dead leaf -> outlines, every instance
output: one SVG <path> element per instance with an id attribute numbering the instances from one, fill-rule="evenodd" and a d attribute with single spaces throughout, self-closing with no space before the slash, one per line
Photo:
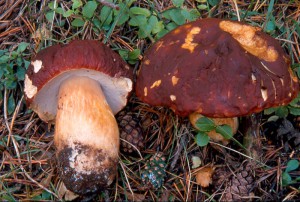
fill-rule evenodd
<path id="1" fill-rule="evenodd" d="M 59 198 L 62 198 L 66 200 L 67 201 L 71 201 L 79 197 L 80 196 L 72 192 L 67 189 L 63 182 L 59 182 L 57 190 L 58 190 L 58 194 Z"/>
<path id="2" fill-rule="evenodd" d="M 204 188 L 209 186 L 212 182 L 212 176 L 215 169 L 213 169 L 215 168 L 210 166 L 208 167 L 204 167 L 204 168 L 199 170 L 196 174 L 196 183 L 202 187 L 204 187 Z"/>

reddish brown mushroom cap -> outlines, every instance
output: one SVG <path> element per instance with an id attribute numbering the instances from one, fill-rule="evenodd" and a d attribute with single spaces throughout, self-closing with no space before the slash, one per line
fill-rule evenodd
<path id="1" fill-rule="evenodd" d="M 299 88 L 298 79 L 293 75 L 288 57 L 284 52 L 277 41 L 257 28 L 241 23 L 233 21 L 216 19 L 203 19 L 183 25 L 172 31 L 155 43 L 146 53 L 138 74 L 136 86 L 136 94 L 143 101 L 152 105 L 169 107 L 179 115 L 185 116 L 193 112 L 198 112 L 206 116 L 219 118 L 240 116 L 261 111 L 266 108 L 288 104 L 296 96 Z"/>
<path id="2" fill-rule="evenodd" d="M 72 76 L 86 76 L 91 78 L 100 82 L 101 86 L 106 98 L 114 113 L 117 113 L 126 103 L 126 98 L 132 87 L 132 71 L 130 71 L 129 66 L 114 52 L 103 44 L 98 41 L 92 40 L 75 40 L 66 45 L 55 45 L 40 51 L 32 61 L 25 76 L 25 97 L 28 105 L 37 112 L 44 121 L 52 121 L 56 113 L 57 97 L 59 85 L 66 79 Z M 101 83 L 101 80 L 110 81 L 108 82 Z M 112 96 L 111 91 L 117 92 Z"/>

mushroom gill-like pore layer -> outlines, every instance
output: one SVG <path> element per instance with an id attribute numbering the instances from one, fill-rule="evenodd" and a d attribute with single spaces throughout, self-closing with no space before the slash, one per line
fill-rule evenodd
<path id="1" fill-rule="evenodd" d="M 132 80 L 133 74 L 128 65 L 124 62 L 120 56 L 100 42 L 93 40 L 75 40 L 65 45 L 56 45 L 48 47 L 42 50 L 35 56 L 30 64 L 25 76 L 25 87 L 24 92 L 27 104 L 31 108 L 38 113 L 41 119 L 46 122 L 50 122 L 54 121 L 56 113 L 57 99 L 58 90 L 60 85 L 64 80 L 74 76 L 87 76 L 99 82 L 108 101 L 114 113 L 116 113 L 122 109 L 126 104 L 128 94 L 131 92 L 133 84 Z"/>
<path id="2" fill-rule="evenodd" d="M 240 116 L 261 111 L 266 108 L 288 104 L 296 96 L 299 89 L 298 80 L 293 73 L 290 67 L 290 61 L 278 42 L 270 36 L 264 33 L 258 28 L 242 23 L 228 20 L 212 19 L 202 19 L 181 26 L 172 31 L 159 40 L 146 52 L 138 74 L 136 89 L 136 94 L 143 101 L 152 105 L 171 107 L 178 115 L 186 116 L 193 112 L 198 112 L 206 116 L 220 118 Z"/>

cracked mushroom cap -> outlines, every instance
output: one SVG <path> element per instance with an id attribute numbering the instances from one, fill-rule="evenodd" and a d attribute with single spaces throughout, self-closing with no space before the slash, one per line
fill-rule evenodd
<path id="1" fill-rule="evenodd" d="M 43 121 L 48 122 L 54 121 L 56 115 L 57 105 L 57 98 L 59 87 L 63 81 L 73 76 L 84 76 L 89 77 L 99 82 L 104 93 L 107 101 L 115 115 L 120 110 L 127 104 L 127 97 L 132 89 L 132 73 L 128 65 L 117 54 L 100 42 L 93 40 L 75 40 L 66 45 L 55 45 L 42 50 L 35 56 L 30 65 L 25 76 L 25 85 L 24 92 L 27 104 L 31 108 L 36 112 Z"/>
<path id="2" fill-rule="evenodd" d="M 146 52 L 138 74 L 136 86 L 136 94 L 143 101 L 152 105 L 169 107 L 179 115 L 186 116 L 193 112 L 197 112 L 209 117 L 221 118 L 247 115 L 268 108 L 287 104 L 296 96 L 299 89 L 299 84 L 290 67 L 290 60 L 276 40 L 262 32 L 259 28 L 235 21 L 216 19 L 202 19 L 181 26 L 172 31 L 159 40 Z"/>

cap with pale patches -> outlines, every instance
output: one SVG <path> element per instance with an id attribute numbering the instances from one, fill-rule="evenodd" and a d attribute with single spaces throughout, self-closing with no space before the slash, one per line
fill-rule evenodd
<path id="1" fill-rule="evenodd" d="M 232 117 L 246 115 L 261 111 L 266 108 L 288 104 L 296 96 L 299 89 L 298 79 L 294 75 L 290 67 L 290 61 L 278 42 L 270 36 L 262 32 L 259 28 L 235 21 L 216 19 L 210 19 L 198 20 L 179 27 L 169 33 L 154 44 L 145 54 L 144 61 L 141 65 L 136 85 L 136 94 L 143 101 L 152 105 L 169 107 L 180 115 L 185 116 L 193 112 L 197 112 L 210 117 Z M 159 81 L 160 85 L 154 85 Z"/>
<path id="2" fill-rule="evenodd" d="M 127 101 L 127 97 L 132 88 L 132 79 L 133 75 L 128 66 L 118 55 L 99 41 L 91 40 L 75 40 L 66 45 L 55 45 L 47 48 L 39 52 L 32 61 L 25 76 L 25 85 L 24 92 L 28 106 L 30 107 L 39 114 L 40 118 L 47 122 L 51 121 L 55 118 L 57 105 L 57 95 L 60 84 L 65 80 L 73 76 L 86 76 L 99 82 L 108 102 L 114 113 L 116 113 L 126 105 Z"/>

